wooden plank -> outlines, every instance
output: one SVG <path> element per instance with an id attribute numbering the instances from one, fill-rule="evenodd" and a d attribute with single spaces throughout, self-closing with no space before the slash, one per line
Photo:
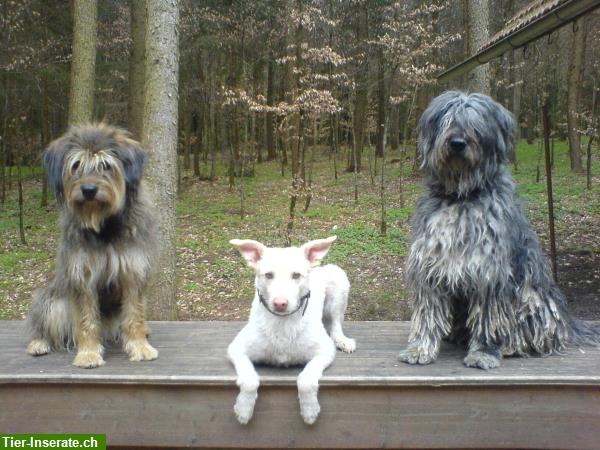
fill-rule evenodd
<path id="1" fill-rule="evenodd" d="M 600 389 L 574 386 L 560 389 L 549 386 L 451 386 L 429 387 L 407 386 L 357 388 L 325 385 L 320 391 L 321 415 L 313 427 L 306 426 L 300 418 L 295 390 L 285 386 L 271 386 L 260 389 L 255 415 L 248 426 L 239 425 L 233 415 L 232 406 L 237 392 L 235 387 L 212 386 L 122 385 L 44 384 L 0 386 L 3 407 L 0 411 L 0 428 L 6 433 L 33 432 L 106 433 L 110 445 L 222 448 L 398 448 L 530 448 L 597 449 L 600 441 Z"/>
<path id="2" fill-rule="evenodd" d="M 238 322 L 204 322 L 152 323 L 152 342 L 161 352 L 157 362 L 130 363 L 119 348 L 108 350 L 105 367 L 86 371 L 70 366 L 74 354 L 60 353 L 34 359 L 24 353 L 26 342 L 22 322 L 0 322 L 0 431 L 9 433 L 50 432 L 106 432 L 109 444 L 136 448 L 161 446 L 211 448 L 565 448 L 591 449 L 600 447 L 600 350 L 596 348 L 571 349 L 567 354 L 545 358 L 508 358 L 498 370 L 486 372 L 462 366 L 463 351 L 446 344 L 437 363 L 429 366 L 411 366 L 397 362 L 396 353 L 406 343 L 408 324 L 395 322 L 360 322 L 347 324 L 348 335 L 358 340 L 358 350 L 353 356 L 339 353 L 332 367 L 325 372 L 320 389 L 321 415 L 315 426 L 306 426 L 300 419 L 295 382 L 299 368 L 284 369 L 260 368 L 262 382 L 254 418 L 245 428 L 236 422 L 232 409 L 237 392 L 235 374 L 225 356 L 226 346 L 243 324 Z"/>
<path id="3" fill-rule="evenodd" d="M 123 383 L 128 382 L 158 384 L 212 384 L 229 386 L 235 379 L 235 372 L 226 357 L 226 347 L 244 323 L 238 322 L 151 322 L 152 334 L 150 340 L 160 353 L 159 360 L 132 364 L 120 348 L 110 348 L 107 353 L 105 366 L 92 370 L 80 369 L 70 365 L 75 354 L 63 352 L 35 358 L 24 353 L 27 342 L 22 322 L 0 321 L 0 383 L 10 383 L 40 381 L 49 382 Z M 347 334 L 357 339 L 358 350 L 350 355 L 339 352 L 333 365 L 324 373 L 322 385 L 352 384 L 378 385 L 384 383 L 388 385 L 461 385 L 473 383 L 514 384 L 534 383 L 538 384 L 600 384 L 600 348 L 573 348 L 567 354 L 541 358 L 506 358 L 500 368 L 488 372 L 465 367 L 462 362 L 465 352 L 449 344 L 444 345 L 439 360 L 430 366 L 411 366 L 398 361 L 397 353 L 406 344 L 409 324 L 400 322 L 349 322 L 346 326 Z M 285 369 L 262 367 L 259 371 L 264 385 L 293 385 L 300 368 Z"/>

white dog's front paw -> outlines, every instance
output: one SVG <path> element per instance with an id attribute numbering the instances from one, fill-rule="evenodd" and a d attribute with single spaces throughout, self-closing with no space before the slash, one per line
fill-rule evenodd
<path id="1" fill-rule="evenodd" d="M 356 341 L 353 339 L 349 338 L 345 336 L 341 336 L 334 339 L 335 344 L 338 349 L 342 351 L 347 353 L 351 353 L 355 351 L 356 349 Z"/>
<path id="2" fill-rule="evenodd" d="M 318 377 L 317 379 L 303 372 L 299 375 L 297 383 L 298 387 L 298 395 L 300 407 L 300 412 L 303 419 L 306 424 L 310 425 L 314 424 L 320 413 L 320 406 L 318 400 Z"/>
<path id="3" fill-rule="evenodd" d="M 237 419 L 240 424 L 244 425 L 248 423 L 252 417 L 256 401 L 257 395 L 257 391 L 246 391 L 242 390 L 238 395 L 234 407 L 234 411 Z"/>
<path id="4" fill-rule="evenodd" d="M 315 401 L 300 402 L 300 409 L 301 415 L 304 421 L 307 425 L 311 425 L 315 423 L 319 415 L 320 411 L 320 406 L 317 400 L 313 400 Z"/>
<path id="5" fill-rule="evenodd" d="M 254 403 L 249 403 L 238 399 L 234 406 L 234 411 L 237 419 L 240 424 L 245 425 L 249 422 L 253 415 L 254 407 Z"/>

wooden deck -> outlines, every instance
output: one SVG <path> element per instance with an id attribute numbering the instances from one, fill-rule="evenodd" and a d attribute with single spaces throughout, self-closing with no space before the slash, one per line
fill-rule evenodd
<path id="1" fill-rule="evenodd" d="M 445 345 L 440 358 L 433 366 L 415 367 L 398 362 L 396 355 L 406 342 L 409 324 L 396 322 L 348 322 L 346 334 L 357 339 L 358 349 L 353 355 L 339 354 L 322 379 L 320 393 L 322 412 L 315 426 L 305 426 L 300 417 L 294 380 L 300 369 L 260 368 L 261 386 L 254 417 L 248 426 L 238 425 L 232 410 L 237 390 L 234 371 L 225 357 L 226 346 L 241 327 L 241 322 L 153 322 L 151 341 L 161 352 L 158 361 L 131 364 L 120 349 L 109 349 L 104 367 L 87 371 L 70 366 L 74 354 L 61 353 L 35 358 L 25 354 L 26 340 L 21 322 L 0 322 L 0 433 L 106 433 L 109 445 L 139 447 L 270 448 L 557 448 L 600 449 L 600 348 L 572 349 L 567 355 L 544 358 L 509 358 L 501 368 L 488 372 L 463 367 L 463 352 Z"/>

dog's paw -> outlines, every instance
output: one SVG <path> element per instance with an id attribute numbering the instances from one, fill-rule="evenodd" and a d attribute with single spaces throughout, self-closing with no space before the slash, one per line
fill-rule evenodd
<path id="1" fill-rule="evenodd" d="M 254 406 L 254 402 L 242 401 L 241 402 L 239 398 L 234 405 L 234 412 L 239 423 L 243 425 L 247 424 L 253 416 Z"/>
<path id="2" fill-rule="evenodd" d="M 125 350 L 129 357 L 129 360 L 133 362 L 146 361 L 155 360 L 158 356 L 158 351 L 153 347 L 145 340 L 139 341 L 128 341 L 125 347 Z"/>
<path id="3" fill-rule="evenodd" d="M 95 368 L 106 364 L 100 352 L 84 351 L 79 351 L 73 361 L 73 365 L 82 368 Z"/>
<path id="4" fill-rule="evenodd" d="M 310 401 L 308 402 L 302 402 L 300 405 L 300 412 L 302 417 L 304 421 L 307 425 L 313 425 L 316 421 L 319 415 L 320 411 L 320 406 L 318 401 Z"/>
<path id="5" fill-rule="evenodd" d="M 307 373 L 305 369 L 298 377 L 297 383 L 298 389 L 298 395 L 301 415 L 305 423 L 309 425 L 314 424 L 320 412 L 320 406 L 318 400 L 318 391 L 319 387 L 318 382 L 318 377 L 314 377 L 311 373 Z"/>
<path id="6" fill-rule="evenodd" d="M 476 368 L 487 370 L 499 367 L 501 363 L 501 359 L 492 354 L 482 351 L 472 351 L 467 354 L 463 361 L 466 366 Z"/>
<path id="7" fill-rule="evenodd" d="M 47 354 L 51 351 L 51 346 L 46 340 L 42 339 L 34 339 L 27 345 L 27 353 L 33 356 L 39 356 Z"/>
<path id="8" fill-rule="evenodd" d="M 353 339 L 349 338 L 345 336 L 341 336 L 343 337 L 339 337 L 334 340 L 336 347 L 340 350 L 347 353 L 351 353 L 355 351 L 356 349 L 356 341 Z"/>
<path id="9" fill-rule="evenodd" d="M 436 360 L 437 355 L 433 352 L 423 348 L 417 345 L 409 344 L 407 348 L 399 353 L 399 360 L 406 363 L 411 364 L 419 364 L 424 365 L 432 363 Z"/>

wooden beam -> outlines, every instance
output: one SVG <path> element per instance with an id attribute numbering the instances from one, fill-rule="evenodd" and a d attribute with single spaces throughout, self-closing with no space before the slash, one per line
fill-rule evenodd
<path id="1" fill-rule="evenodd" d="M 70 366 L 73 354 L 61 353 L 35 358 L 24 353 L 26 342 L 22 322 L 0 322 L 0 403 L 0 430 L 5 433 L 62 432 L 106 433 L 110 446 L 155 447 L 160 446 L 210 448 L 511 448 L 598 448 L 600 433 L 600 348 L 571 349 L 567 354 L 543 358 L 507 358 L 499 369 L 487 372 L 462 366 L 463 350 L 445 344 L 438 362 L 429 366 L 410 366 L 397 361 L 397 352 L 406 342 L 409 324 L 398 322 L 360 322 L 347 324 L 347 334 L 357 339 L 358 351 L 351 355 L 339 353 L 332 367 L 325 372 L 320 388 L 321 415 L 314 426 L 306 426 L 300 419 L 295 381 L 299 368 L 281 369 L 260 367 L 261 387 L 254 417 L 248 426 L 238 425 L 232 410 L 237 391 L 234 371 L 225 357 L 226 346 L 243 324 L 239 322 L 206 322 L 152 323 L 151 341 L 160 351 L 159 359 L 150 363 L 130 363 L 118 347 L 107 352 L 106 366 L 88 371 Z"/>

